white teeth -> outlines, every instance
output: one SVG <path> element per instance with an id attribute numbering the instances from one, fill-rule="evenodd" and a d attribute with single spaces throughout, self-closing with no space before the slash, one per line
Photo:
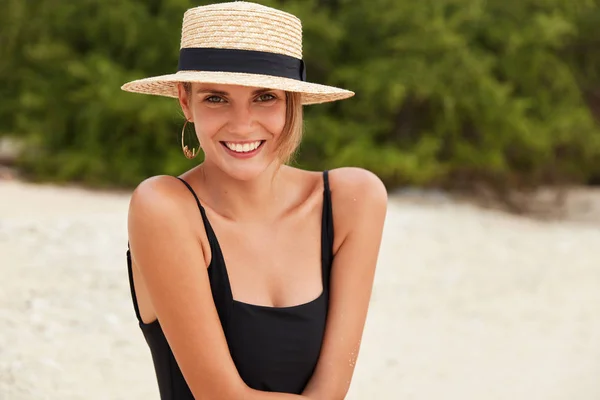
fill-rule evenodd
<path id="1" fill-rule="evenodd" d="M 225 142 L 225 144 L 230 150 L 241 153 L 249 152 L 254 150 L 260 146 L 261 142 L 262 141 L 256 141 L 256 142 L 240 144 L 241 143 Z"/>

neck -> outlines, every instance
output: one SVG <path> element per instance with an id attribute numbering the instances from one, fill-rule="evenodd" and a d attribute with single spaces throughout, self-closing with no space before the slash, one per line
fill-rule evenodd
<path id="1" fill-rule="evenodd" d="M 254 179 L 246 181 L 236 180 L 213 164 L 203 163 L 199 168 L 200 180 L 210 203 L 211 208 L 226 218 L 237 221 L 269 220 L 275 217 L 282 208 L 277 206 L 283 203 L 283 193 L 285 193 L 285 180 L 281 178 L 285 167 L 273 161 L 266 170 Z"/>

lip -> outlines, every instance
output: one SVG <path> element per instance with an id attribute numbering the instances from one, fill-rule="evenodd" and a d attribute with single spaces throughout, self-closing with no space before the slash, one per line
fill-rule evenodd
<path id="1" fill-rule="evenodd" d="M 243 153 L 239 153 L 232 150 L 227 147 L 223 141 L 220 142 L 220 143 L 227 153 L 236 158 L 243 159 L 251 158 L 257 154 L 261 151 L 263 146 L 266 141 L 265 140 L 261 140 L 261 144 L 255 149 L 251 151 Z M 237 143 L 241 143 L 239 144 L 247 143 L 251 143 L 256 141 L 249 141 L 247 142 L 234 142 Z"/>

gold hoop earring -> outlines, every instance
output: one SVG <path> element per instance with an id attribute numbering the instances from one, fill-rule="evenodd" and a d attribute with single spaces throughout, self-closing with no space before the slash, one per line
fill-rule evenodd
<path id="1" fill-rule="evenodd" d="M 188 146 L 185 143 L 185 129 L 189 121 L 186 119 L 182 129 L 182 149 L 184 154 L 186 158 L 191 159 L 193 159 L 198 155 L 200 146 L 198 144 L 198 151 L 197 153 L 196 148 L 192 147 L 191 151 Z"/>

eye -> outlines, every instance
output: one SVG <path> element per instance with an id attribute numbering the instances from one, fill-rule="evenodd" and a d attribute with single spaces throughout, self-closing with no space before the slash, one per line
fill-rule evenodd
<path id="1" fill-rule="evenodd" d="M 225 100 L 221 97 L 214 95 L 212 95 L 205 98 L 205 101 L 209 103 L 218 103 L 225 102 Z"/>
<path id="2" fill-rule="evenodd" d="M 259 95 L 257 99 L 262 102 L 266 102 L 269 101 L 274 100 L 277 98 L 274 94 L 270 93 L 265 93 L 263 94 Z"/>

